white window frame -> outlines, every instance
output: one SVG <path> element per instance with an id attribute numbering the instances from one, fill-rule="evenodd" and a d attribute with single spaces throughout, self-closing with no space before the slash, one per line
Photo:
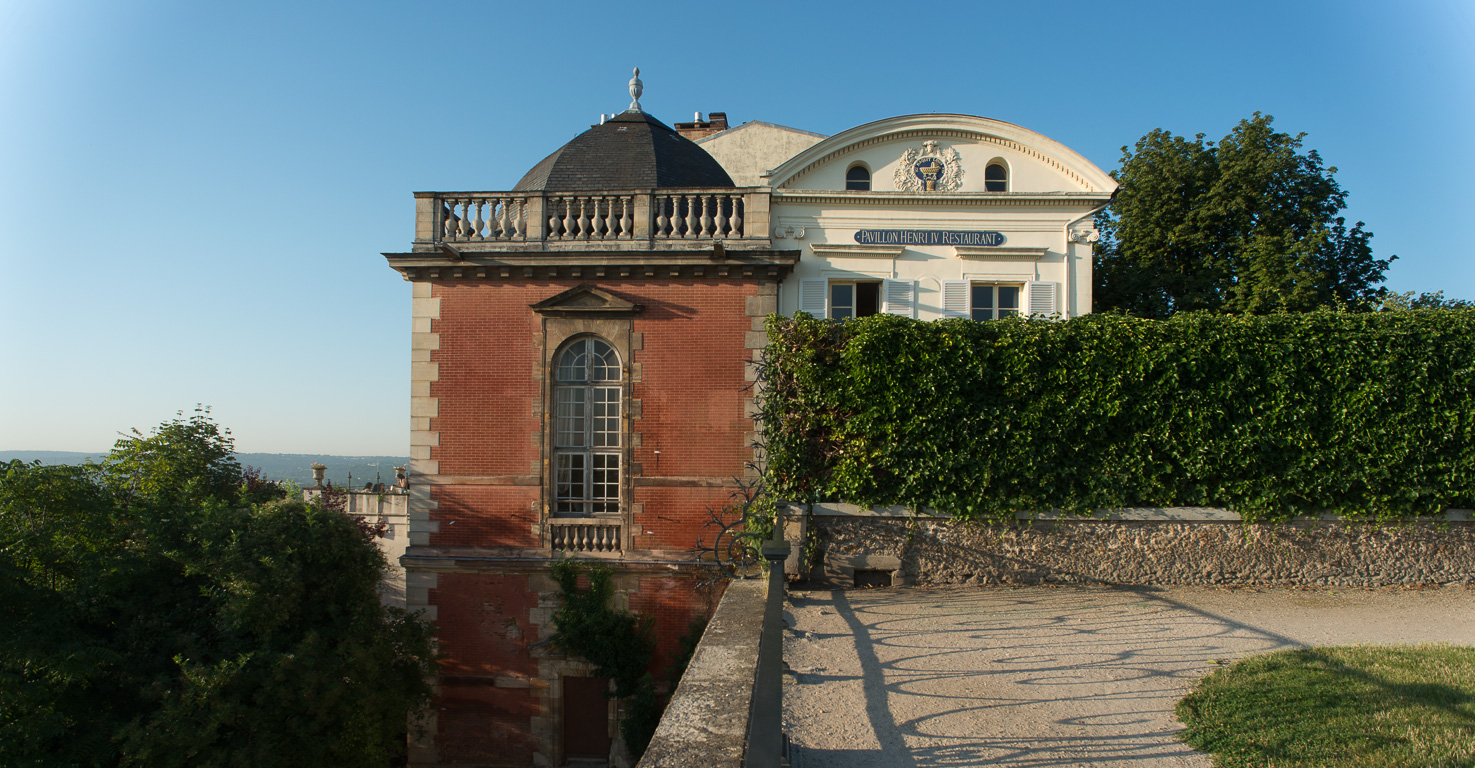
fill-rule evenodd
<path id="1" fill-rule="evenodd" d="M 1058 307 L 1060 283 L 1048 281 L 1012 280 L 1005 278 L 993 279 L 943 280 L 943 316 L 951 318 L 972 318 L 972 286 L 1020 287 L 1020 302 L 1019 313 L 1026 316 L 1040 315 L 1054 317 L 1062 316 Z M 998 308 L 996 298 L 993 309 L 996 320 Z"/>
<path id="2" fill-rule="evenodd" d="M 815 317 L 832 319 L 831 286 L 838 285 L 875 284 L 879 286 L 877 314 L 890 314 L 916 318 L 916 281 L 875 277 L 859 276 L 840 278 L 804 278 L 799 281 L 799 298 L 797 310 L 806 312 Z M 851 308 L 853 313 L 855 295 L 852 291 Z"/>
<path id="3" fill-rule="evenodd" d="M 877 294 L 876 299 L 877 314 L 881 308 L 883 287 L 880 280 L 862 279 L 833 279 L 828 281 L 826 294 L 828 305 L 826 316 L 832 319 L 855 319 L 861 316 L 857 315 L 859 285 L 875 285 Z M 834 288 L 843 286 L 851 287 L 850 294 L 849 315 L 843 318 L 835 317 L 835 313 L 838 308 L 834 300 Z"/>
<path id="4" fill-rule="evenodd" d="M 1021 283 L 971 281 L 969 287 L 969 318 L 980 321 L 1001 319 L 1005 317 L 1025 315 L 1027 313 L 1026 302 L 1026 286 Z M 1015 306 L 1007 308 L 1001 306 L 1001 289 L 1013 289 Z M 976 300 L 980 291 L 988 291 L 991 296 L 990 306 L 986 308 L 976 307 Z M 979 317 L 979 311 L 987 311 L 988 317 Z"/>

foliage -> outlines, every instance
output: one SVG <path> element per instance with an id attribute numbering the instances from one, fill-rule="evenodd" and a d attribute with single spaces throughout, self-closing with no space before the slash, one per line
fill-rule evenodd
<path id="1" fill-rule="evenodd" d="M 1442 290 L 1431 293 L 1427 292 L 1416 294 L 1411 291 L 1403 293 L 1390 293 L 1384 297 L 1380 309 L 1387 311 L 1394 311 L 1416 309 L 1463 309 L 1475 307 L 1475 302 L 1462 299 L 1446 299 Z"/>
<path id="2" fill-rule="evenodd" d="M 568 653 L 583 658 L 594 666 L 593 676 L 611 679 L 614 683 L 613 697 L 628 700 L 620 727 L 627 746 L 637 761 L 648 745 L 659 721 L 660 709 L 652 677 L 646 670 L 653 658 L 654 644 L 650 620 L 612 606 L 614 594 L 611 571 L 607 566 L 583 561 L 561 560 L 552 563 L 551 574 L 562 592 L 562 604 L 553 617 L 555 627 L 554 644 Z M 581 577 L 588 586 L 580 586 Z"/>
<path id="3" fill-rule="evenodd" d="M 284 498 L 301 498 L 301 489 L 290 481 L 271 481 L 260 469 L 247 465 L 241 470 L 238 491 L 240 502 L 248 504 L 261 504 Z"/>
<path id="4" fill-rule="evenodd" d="M 1338 213 L 1345 208 L 1346 194 L 1315 150 L 1302 152 L 1304 136 L 1274 131 L 1271 116 L 1255 113 L 1215 145 L 1200 134 L 1192 141 L 1158 129 L 1139 139 L 1134 150 L 1123 147 L 1122 167 L 1113 174 L 1121 186 L 1105 214 L 1097 220 L 1103 235 L 1096 248 L 1094 304 L 1098 312 L 1115 310 L 1143 317 L 1163 318 L 1180 311 L 1206 310 L 1258 314 L 1328 307 L 1366 308 L 1381 298 L 1383 275 L 1393 258 L 1375 259 L 1362 221 L 1349 228 Z"/>
<path id="5" fill-rule="evenodd" d="M 1060 509 L 1078 512 L 1128 506 L 1214 506 L 1235 509 L 1247 520 L 1284 519 L 1298 514 L 1327 512 L 1372 520 L 1475 505 L 1475 309 L 1370 313 L 1320 312 L 1259 317 L 1184 313 L 1165 321 L 1096 314 L 1056 323 L 1039 319 L 916 321 L 884 314 L 840 323 L 807 316 L 769 318 L 763 403 L 770 486 L 776 497 L 802 503 L 837 497 L 865 505 L 901 505 L 973 520 L 1010 520 L 1016 511 Z"/>
<path id="6" fill-rule="evenodd" d="M 715 563 L 718 567 L 721 578 L 750 578 L 763 576 L 767 571 L 761 547 L 772 535 L 779 512 L 776 501 L 761 477 L 735 480 L 736 488 L 729 494 L 728 503 L 720 509 L 708 508 L 709 517 L 702 529 L 715 528 L 712 545 L 705 544 L 705 536 L 699 538 L 693 551 L 699 561 Z"/>
<path id="7" fill-rule="evenodd" d="M 234 500 L 243 479 L 243 470 L 235 458 L 234 445 L 229 430 L 222 430 L 208 417 L 209 408 L 198 405 L 193 415 L 187 418 L 181 412 L 173 419 L 153 428 L 148 436 L 136 429 L 122 435 L 109 455 L 101 462 L 100 477 L 117 492 L 126 496 L 140 495 L 160 502 L 187 504 L 213 500 Z"/>
<path id="8" fill-rule="evenodd" d="M 1475 648 L 1430 646 L 1406 647 L 1332 647 L 1284 651 L 1244 660 L 1206 677 L 1177 707 L 1178 716 L 1187 726 L 1181 737 L 1193 748 L 1214 754 L 1216 767 L 1245 768 L 1272 765 L 1282 768 L 1377 766 L 1475 766 Z"/>
<path id="9" fill-rule="evenodd" d="M 407 713 L 429 700 L 425 676 L 434 670 L 429 625 L 380 605 L 377 590 L 386 562 L 352 519 L 297 500 L 250 503 L 278 495 L 270 483 L 233 465 L 228 434 L 199 414 L 163 424 L 150 435 L 124 438 L 105 461 L 85 467 L 51 467 L 11 462 L 0 477 L 0 764 L 21 766 L 272 766 L 381 765 L 402 746 Z"/>

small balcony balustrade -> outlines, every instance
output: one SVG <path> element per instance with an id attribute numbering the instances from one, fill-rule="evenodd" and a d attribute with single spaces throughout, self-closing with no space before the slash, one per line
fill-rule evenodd
<path id="1" fill-rule="evenodd" d="M 555 551 L 583 553 L 614 553 L 622 551 L 620 521 L 602 518 L 560 518 L 556 517 L 549 520 L 551 536 L 551 548 Z"/>

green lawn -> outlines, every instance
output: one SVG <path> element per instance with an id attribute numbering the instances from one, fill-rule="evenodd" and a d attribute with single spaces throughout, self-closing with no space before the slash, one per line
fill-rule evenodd
<path id="1" fill-rule="evenodd" d="M 1475 647 L 1423 646 L 1347 646 L 1285 651 L 1243 660 L 1205 678 L 1177 707 L 1177 715 L 1187 726 L 1182 738 L 1193 748 L 1214 754 L 1216 767 L 1297 768 L 1323 767 L 1430 768 L 1475 767 Z"/>

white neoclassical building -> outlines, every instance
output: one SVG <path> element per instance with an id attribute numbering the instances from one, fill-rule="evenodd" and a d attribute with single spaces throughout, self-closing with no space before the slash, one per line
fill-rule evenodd
<path id="1" fill-rule="evenodd" d="M 1091 312 L 1093 220 L 1118 187 L 1115 181 L 1084 157 L 1039 133 L 1006 122 L 968 115 L 930 114 L 887 118 L 828 137 L 761 122 L 748 123 L 700 138 L 698 144 L 720 162 L 737 183 L 770 189 L 770 222 L 774 248 L 798 250 L 798 265 L 780 289 L 780 310 L 837 318 L 889 313 L 922 319 L 966 317 L 983 320 L 1023 313 L 1070 317 Z"/>

